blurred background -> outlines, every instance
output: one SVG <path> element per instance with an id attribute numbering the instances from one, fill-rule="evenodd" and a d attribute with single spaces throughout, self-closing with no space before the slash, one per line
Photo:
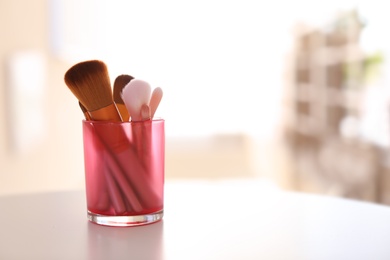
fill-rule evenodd
<path id="1" fill-rule="evenodd" d="M 0 0 L 0 194 L 76 189 L 84 188 L 84 173 L 81 128 L 82 114 L 76 99 L 65 85 L 63 78 L 66 71 L 77 62 L 98 58 L 107 64 L 112 80 L 120 74 L 129 74 L 163 88 L 164 96 L 156 115 L 166 120 L 166 180 L 195 180 L 248 179 L 259 180 L 283 189 L 346 197 L 390 205 L 389 114 L 389 71 L 388 59 L 390 44 L 387 28 L 390 21 L 383 3 L 371 0 L 309 1 L 200 0 L 196 1 L 46 0 Z"/>

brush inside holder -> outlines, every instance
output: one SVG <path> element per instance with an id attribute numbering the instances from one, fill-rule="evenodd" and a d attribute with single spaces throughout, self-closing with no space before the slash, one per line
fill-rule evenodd
<path id="1" fill-rule="evenodd" d="M 114 226 L 133 226 L 149 224 L 161 220 L 163 216 L 163 211 L 165 144 L 164 119 L 132 122 L 82 121 L 83 131 L 84 157 L 88 219 L 92 222 L 103 225 Z"/>

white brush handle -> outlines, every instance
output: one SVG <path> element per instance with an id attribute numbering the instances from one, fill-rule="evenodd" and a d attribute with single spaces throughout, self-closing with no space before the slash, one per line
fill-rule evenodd
<path id="1" fill-rule="evenodd" d="M 141 117 L 143 121 L 148 120 L 152 119 L 151 118 L 150 113 L 150 109 L 148 105 L 144 104 L 143 104 L 141 108 Z"/>

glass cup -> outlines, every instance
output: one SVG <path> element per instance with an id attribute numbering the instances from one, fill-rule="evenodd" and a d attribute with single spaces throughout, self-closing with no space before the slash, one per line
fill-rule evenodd
<path id="1" fill-rule="evenodd" d="M 163 211 L 165 144 L 164 120 L 157 119 L 137 122 L 121 122 L 89 121 L 83 120 L 83 132 L 86 196 L 89 221 L 97 224 L 111 226 L 135 226 L 153 223 L 162 219 Z"/>

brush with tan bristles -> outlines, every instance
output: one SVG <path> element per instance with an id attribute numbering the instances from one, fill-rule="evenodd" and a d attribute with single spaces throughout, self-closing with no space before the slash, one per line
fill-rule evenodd
<path id="1" fill-rule="evenodd" d="M 109 75 L 106 65 L 102 62 L 97 60 L 92 60 L 78 63 L 71 67 L 65 74 L 65 83 L 79 101 L 82 109 L 85 108 L 88 112 L 92 120 L 102 121 L 113 121 L 118 122 L 122 121 L 119 113 L 114 103 Z M 126 172 L 123 167 L 114 154 L 118 149 L 123 151 L 123 147 L 112 147 L 106 139 L 99 138 L 104 146 L 107 153 L 106 159 L 110 169 L 104 171 L 106 176 L 110 181 L 112 177 L 117 181 L 112 182 L 108 182 L 108 186 L 111 199 L 115 205 L 124 205 L 119 201 L 125 201 L 121 194 L 116 192 L 119 187 L 129 203 L 131 204 L 132 208 L 138 211 L 142 210 L 142 208 L 136 194 L 134 194 L 134 189 L 126 179 Z M 125 133 L 117 132 L 111 135 L 117 138 L 121 133 L 126 141 Z M 123 212 L 123 207 L 118 207 L 118 213 Z M 102 133 L 97 132 L 99 136 L 107 136 Z M 125 145 L 126 149 L 125 141 L 121 143 Z M 115 184 L 115 187 L 109 184 Z M 117 183 L 117 188 L 115 183 Z"/>
<path id="2" fill-rule="evenodd" d="M 125 86 L 133 79 L 135 79 L 131 76 L 126 74 L 122 74 L 117 77 L 114 82 L 113 91 L 113 95 L 114 101 L 122 118 L 123 122 L 129 121 L 130 117 L 130 115 L 122 98 L 122 91 Z"/>
<path id="3" fill-rule="evenodd" d="M 85 108 L 86 108 L 90 115 L 92 120 L 122 121 L 122 119 L 113 100 L 112 92 L 109 74 L 106 65 L 101 61 L 95 60 L 91 60 L 78 63 L 71 67 L 65 74 L 65 83 L 71 91 Z"/>

